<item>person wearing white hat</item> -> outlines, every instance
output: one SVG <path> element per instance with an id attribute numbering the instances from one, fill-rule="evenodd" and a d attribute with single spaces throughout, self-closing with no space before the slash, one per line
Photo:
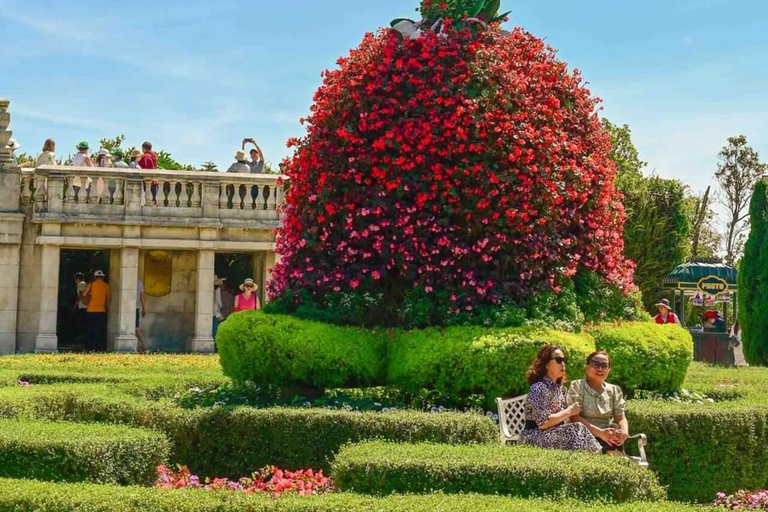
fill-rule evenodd
<path id="1" fill-rule="evenodd" d="M 233 313 L 242 311 L 259 309 L 259 304 L 257 296 L 255 294 L 258 288 L 252 278 L 246 278 L 240 286 L 241 291 L 244 292 L 235 297 Z"/>
<path id="2" fill-rule="evenodd" d="M 229 173 L 250 173 L 251 169 L 248 164 L 246 154 L 244 150 L 238 150 L 235 155 L 236 162 L 229 167 L 227 171 Z"/>
<path id="3" fill-rule="evenodd" d="M 106 351 L 107 319 L 107 310 L 110 300 L 110 287 L 105 281 L 105 275 L 103 271 L 98 270 L 94 272 L 94 279 L 87 287 L 83 295 L 89 298 L 87 309 L 87 320 L 88 334 L 86 340 L 86 351 Z"/>
<path id="4" fill-rule="evenodd" d="M 114 166 L 111 160 L 109 151 L 106 149 L 101 149 L 98 154 L 96 166 L 104 168 L 110 168 Z"/>
<path id="5" fill-rule="evenodd" d="M 6 147 L 11 150 L 11 155 L 15 164 L 18 164 L 18 159 L 16 155 L 14 153 L 16 150 L 20 148 L 20 144 L 18 142 L 15 138 L 11 138 L 8 142 Z"/>

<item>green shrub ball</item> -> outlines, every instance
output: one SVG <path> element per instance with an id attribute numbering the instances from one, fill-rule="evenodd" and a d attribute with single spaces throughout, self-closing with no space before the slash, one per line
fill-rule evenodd
<path id="1" fill-rule="evenodd" d="M 244 311 L 230 316 L 220 327 L 216 340 L 223 372 L 235 382 L 251 382 L 258 385 L 285 386 L 308 386 L 318 388 L 349 387 L 360 387 L 382 384 L 386 343 L 389 336 L 387 332 L 354 327 L 344 327 L 304 320 L 282 315 L 268 315 L 261 311 Z"/>
<path id="2" fill-rule="evenodd" d="M 590 331 L 595 340 L 596 348 L 609 352 L 612 363 L 612 371 L 609 378 L 610 382 L 620 386 L 626 394 L 631 395 L 637 390 L 650 390 L 662 393 L 669 393 L 679 390 L 683 383 L 689 366 L 693 357 L 693 341 L 689 332 L 677 325 L 660 325 L 648 322 L 633 322 L 613 325 L 605 324 Z"/>

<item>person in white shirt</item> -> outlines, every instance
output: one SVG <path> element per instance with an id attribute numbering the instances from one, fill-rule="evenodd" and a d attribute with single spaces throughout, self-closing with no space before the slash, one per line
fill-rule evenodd
<path id="1" fill-rule="evenodd" d="M 733 350 L 734 356 L 734 365 L 737 367 L 748 367 L 749 365 L 746 361 L 743 352 L 742 336 L 740 326 L 737 320 L 732 327 L 729 334 L 730 338 L 729 343 L 729 347 Z"/>
<path id="2" fill-rule="evenodd" d="M 55 154 L 55 142 L 53 138 L 49 138 L 45 140 L 42 150 L 42 153 L 38 156 L 37 161 L 37 166 L 50 165 L 57 165 Z"/>
<path id="3" fill-rule="evenodd" d="M 139 351 L 143 353 L 147 351 L 145 339 L 145 335 L 141 327 L 141 320 L 146 314 L 147 307 L 146 306 L 146 298 L 143 281 L 139 278 L 137 285 L 136 314 L 136 336 L 139 342 Z"/>
<path id="4" fill-rule="evenodd" d="M 74 276 L 74 280 L 76 287 L 77 298 L 75 303 L 76 329 L 75 338 L 78 339 L 85 336 L 86 332 L 87 314 L 87 310 L 88 304 L 84 294 L 87 287 L 83 273 L 78 272 Z"/>

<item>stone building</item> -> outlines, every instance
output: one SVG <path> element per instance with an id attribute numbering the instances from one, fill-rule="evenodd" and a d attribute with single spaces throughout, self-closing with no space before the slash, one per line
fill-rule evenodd
<path id="1" fill-rule="evenodd" d="M 142 278 L 148 295 L 148 314 L 141 326 L 148 335 L 150 349 L 201 352 L 213 352 L 212 324 L 214 267 L 219 255 L 240 256 L 259 285 L 259 293 L 263 303 L 265 286 L 277 257 L 274 250 L 284 186 L 279 176 L 270 175 L 114 169 L 60 166 L 45 166 L 32 169 L 19 169 L 6 145 L 11 136 L 8 99 L 0 99 L 0 180 L 0 353 L 31 352 L 55 352 L 60 349 L 59 338 L 67 311 L 62 311 L 62 286 L 68 286 L 70 276 L 59 275 L 64 256 L 80 251 L 101 255 L 112 291 L 108 311 L 108 350 L 134 353 L 137 349 L 135 330 L 137 283 Z"/>

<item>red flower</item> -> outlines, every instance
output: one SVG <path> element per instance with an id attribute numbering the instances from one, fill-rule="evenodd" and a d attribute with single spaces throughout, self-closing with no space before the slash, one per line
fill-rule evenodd
<path id="1" fill-rule="evenodd" d="M 448 29 L 448 38 L 428 31 L 417 40 L 405 40 L 390 29 L 366 35 L 361 45 L 339 61 L 339 68 L 325 73 L 306 124 L 308 133 L 294 145 L 294 155 L 281 168 L 291 179 L 277 245 L 282 260 L 275 265 L 269 291 L 272 297 L 303 289 L 320 298 L 332 290 L 377 289 L 393 302 L 411 287 L 444 291 L 461 299 L 461 307 L 527 297 L 584 267 L 629 290 L 633 268 L 623 257 L 622 226 L 625 216 L 614 186 L 615 169 L 609 157 L 610 141 L 596 114 L 597 101 L 585 87 L 578 72 L 569 73 L 565 64 L 539 39 L 520 29 L 505 37 L 497 26 L 486 31 Z"/>

